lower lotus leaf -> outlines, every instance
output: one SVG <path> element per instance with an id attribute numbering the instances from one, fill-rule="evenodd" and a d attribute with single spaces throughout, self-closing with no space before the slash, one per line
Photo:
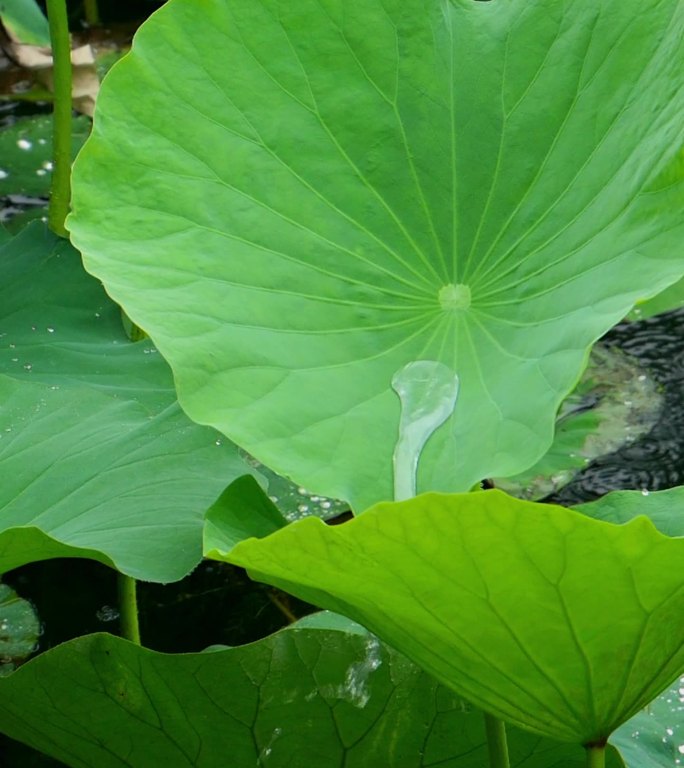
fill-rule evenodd
<path id="1" fill-rule="evenodd" d="M 206 653 L 169 655 L 153 652 L 108 635 L 92 635 L 66 643 L 29 662 L 0 683 L 0 731 L 29 744 L 75 768 L 190 768 L 249 768 L 316 768 L 342 766 L 346 768 L 482 768 L 487 756 L 482 714 L 373 636 L 354 628 L 350 631 L 295 626 L 251 645 Z M 585 761 L 576 745 L 560 744 L 514 729 L 508 730 L 512 768 L 581 768 Z M 609 768 L 625 766 L 612 748 L 606 761 Z"/>
<path id="2" fill-rule="evenodd" d="M 641 320 L 655 315 L 661 313 L 682 308 L 684 307 L 684 278 L 683 278 L 652 298 L 642 302 L 638 302 L 630 314 L 628 319 L 635 320 Z"/>
<path id="3" fill-rule="evenodd" d="M 667 768 L 681 765 L 684 756 L 684 676 L 677 681 L 629 721 L 619 728 L 611 737 L 611 742 L 619 751 L 629 768 Z"/>
<path id="4" fill-rule="evenodd" d="M 574 506 L 574 509 L 592 518 L 618 524 L 625 523 L 640 515 L 647 516 L 659 531 L 668 536 L 677 537 L 684 536 L 684 486 L 657 492 L 629 491 L 616 491 L 608 494 L 593 502 Z"/>
<path id="5" fill-rule="evenodd" d="M 34 560 L 56 557 L 93 557 L 130 575 L 150 581 L 171 581 L 183 577 L 201 558 L 202 515 L 230 481 L 254 470 L 239 454 L 237 448 L 210 429 L 192 423 L 178 407 L 171 371 L 148 339 L 131 344 L 123 327 L 119 308 L 108 299 L 100 284 L 84 271 L 77 251 L 35 223 L 0 249 L 0 527 L 0 573 Z"/>
<path id="6" fill-rule="evenodd" d="M 504 719 L 550 737 L 585 744 L 604 742 L 611 732 L 649 702 L 684 669 L 684 581 L 681 570 L 684 540 L 665 537 L 644 517 L 620 526 L 594 520 L 569 509 L 517 500 L 496 490 L 454 495 L 426 494 L 405 502 L 379 504 L 352 521 L 333 528 L 316 519 L 306 519 L 261 539 L 249 539 L 224 552 L 205 537 L 207 555 L 246 567 L 254 578 L 274 584 L 308 601 L 347 615 L 364 625 L 476 705 Z"/>

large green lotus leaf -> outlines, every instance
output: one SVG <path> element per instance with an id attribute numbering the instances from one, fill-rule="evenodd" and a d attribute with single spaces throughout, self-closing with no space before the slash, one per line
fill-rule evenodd
<path id="1" fill-rule="evenodd" d="M 437 0 L 203 0 L 172 0 L 140 29 L 131 54 L 111 72 L 99 98 L 94 134 L 75 164 L 71 233 L 87 264 L 136 323 L 148 331 L 174 369 L 181 403 L 194 420 L 214 425 L 263 462 L 316 493 L 351 501 L 357 509 L 392 497 L 392 456 L 399 419 L 399 401 L 389 385 L 393 374 L 411 360 L 438 359 L 461 376 L 461 392 L 454 414 L 428 442 L 419 477 L 418 490 L 465 490 L 485 476 L 509 476 L 532 464 L 549 447 L 557 406 L 579 376 L 589 345 L 627 312 L 646 287 L 654 293 L 681 277 L 683 116 L 684 6 L 677 0 L 601 0 L 594 2 L 499 0 L 490 3 Z"/>
<path id="2" fill-rule="evenodd" d="M 253 577 L 278 586 L 310 602 L 341 613 L 363 624 L 467 699 L 502 718 L 557 739 L 592 743 L 602 740 L 667 686 L 684 668 L 684 581 L 681 570 L 684 540 L 665 537 L 644 517 L 620 526 L 594 520 L 569 509 L 517 500 L 496 490 L 457 495 L 427 494 L 405 502 L 380 504 L 350 522 L 333 528 L 311 517 L 262 538 L 243 541 L 227 552 L 205 537 L 205 554 L 244 566 Z"/>
<path id="3" fill-rule="evenodd" d="M 0 683 L 0 730 L 76 768 L 155 768 L 159 766 L 213 768 L 260 766 L 271 768 L 317 768 L 324 766 L 422 768 L 482 768 L 487 752 L 480 713 L 401 656 L 365 634 L 295 627 L 248 646 L 202 654 L 166 655 L 149 651 L 108 635 L 89 636 L 65 644 L 38 657 Z M 585 764 L 579 747 L 556 743 L 510 728 L 511 765 L 523 768 L 580 768 Z M 612 748 L 607 763 L 612 768 L 624 765 Z"/>
<path id="4" fill-rule="evenodd" d="M 228 441 L 222 441 L 213 430 L 192 424 L 177 405 L 170 369 L 149 341 L 129 342 L 122 326 L 119 308 L 107 298 L 100 284 L 83 270 L 77 251 L 36 223 L 0 249 L 0 546 L 0 573 L 37 559 L 70 556 L 94 557 L 138 578 L 165 582 L 183 577 L 201 558 L 202 515 L 229 482 L 251 470 Z"/>

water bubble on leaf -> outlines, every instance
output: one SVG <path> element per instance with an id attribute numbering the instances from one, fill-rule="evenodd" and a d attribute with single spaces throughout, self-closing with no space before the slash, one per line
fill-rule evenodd
<path id="1" fill-rule="evenodd" d="M 0 169 L 0 180 L 8 178 L 9 174 L 8 172 L 3 169 Z"/>
<path id="2" fill-rule="evenodd" d="M 96 613 L 96 618 L 100 621 L 105 622 L 109 622 L 117 620 L 120 616 L 119 611 L 112 607 L 108 605 L 103 605 Z"/>
<path id="3" fill-rule="evenodd" d="M 45 176 L 47 173 L 48 172 L 44 169 L 41 168 L 36 170 L 36 175 L 43 176 Z"/>
<path id="4" fill-rule="evenodd" d="M 48 333 L 53 333 L 55 332 L 55 328 L 53 327 L 47 327 L 46 329 Z"/>
<path id="5" fill-rule="evenodd" d="M 266 759 L 269 758 L 273 750 L 273 743 L 282 735 L 282 728 L 276 726 L 272 732 L 269 741 L 259 754 L 257 761 L 257 766 L 262 766 L 266 765 Z"/>
<path id="6" fill-rule="evenodd" d="M 347 670 L 344 683 L 336 688 L 334 693 L 337 697 L 347 701 L 357 708 L 364 708 L 370 699 L 370 693 L 368 682 L 370 675 L 382 665 L 380 640 L 375 636 L 370 634 L 364 646 L 365 655 L 361 661 L 353 663 Z"/>
<path id="7" fill-rule="evenodd" d="M 28 363 L 24 364 L 23 368 L 28 371 L 32 370 L 32 366 L 33 367 L 31 363 Z"/>
<path id="8" fill-rule="evenodd" d="M 32 142 L 26 139 L 21 139 L 17 140 L 17 146 L 21 149 L 26 151 L 32 149 Z"/>
<path id="9" fill-rule="evenodd" d="M 51 160 L 47 160 L 43 162 L 42 167 L 44 169 L 47 171 L 52 171 L 54 166 L 53 167 L 53 163 Z"/>

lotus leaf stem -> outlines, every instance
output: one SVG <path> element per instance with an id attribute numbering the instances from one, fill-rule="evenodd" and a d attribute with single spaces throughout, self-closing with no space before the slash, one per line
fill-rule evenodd
<path id="1" fill-rule="evenodd" d="M 490 768 L 510 768 L 510 764 L 508 750 L 505 725 L 503 721 L 487 713 L 484 713 L 485 729 L 487 738 Z"/>
<path id="2" fill-rule="evenodd" d="M 54 101 L 53 124 L 53 169 L 48 217 L 48 225 L 58 236 L 67 237 L 65 220 L 69 210 L 70 197 L 72 111 L 72 84 L 71 53 L 67 14 L 66 0 L 47 0 L 47 8 L 53 59 Z"/>
<path id="3" fill-rule="evenodd" d="M 137 583 L 135 579 L 120 573 L 118 575 L 118 586 L 120 621 L 120 630 L 122 637 L 138 645 L 141 645 L 137 599 Z"/>
<path id="4" fill-rule="evenodd" d="M 97 0 L 84 0 L 84 6 L 85 20 L 89 26 L 98 26 L 100 23 L 99 9 Z"/>
<path id="5" fill-rule="evenodd" d="M 605 745 L 593 745 L 585 747 L 587 756 L 586 763 L 587 768 L 605 768 L 605 751 L 606 753 Z"/>

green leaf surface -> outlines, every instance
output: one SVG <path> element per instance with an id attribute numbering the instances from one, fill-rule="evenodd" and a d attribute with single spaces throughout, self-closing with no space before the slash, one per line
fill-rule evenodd
<path id="1" fill-rule="evenodd" d="M 171 372 L 149 340 L 131 344 L 122 325 L 119 308 L 108 299 L 99 283 L 82 269 L 79 253 L 35 223 L 0 250 L 0 553 L 0 573 L 38 559 L 74 556 L 95 558 L 140 579 L 166 582 L 183 577 L 201 558 L 202 518 L 207 508 L 234 478 L 254 470 L 239 457 L 236 447 L 219 438 L 212 429 L 192 424 L 177 405 Z"/>
<path id="2" fill-rule="evenodd" d="M 0 132 L 0 195 L 22 194 L 36 196 L 47 196 L 50 189 L 52 169 L 52 117 L 43 115 L 22 118 Z M 88 117 L 80 116 L 72 120 L 72 158 L 75 156 L 89 134 L 91 122 Z"/>
<path id="3" fill-rule="evenodd" d="M 556 739 L 598 743 L 663 690 L 684 668 L 684 582 L 681 575 L 684 540 L 664 537 L 643 517 L 621 526 L 600 522 L 564 508 L 521 501 L 495 490 L 459 495 L 427 494 L 402 503 L 380 504 L 350 522 L 333 528 L 315 519 L 302 520 L 263 539 L 250 539 L 221 554 L 205 538 L 205 550 L 213 557 L 246 567 L 254 578 L 271 583 L 303 599 L 357 620 L 473 703 L 506 720 Z"/>
<path id="4" fill-rule="evenodd" d="M 681 765 L 684 752 L 684 678 L 680 678 L 674 685 L 663 693 L 614 733 L 610 741 L 620 752 L 628 768 L 670 768 Z"/>
<path id="5" fill-rule="evenodd" d="M 71 231 L 87 265 L 138 325 L 148 331 L 174 369 L 181 403 L 194 420 L 215 426 L 267 465 L 317 493 L 351 501 L 356 510 L 392 497 L 392 460 L 400 409 L 390 385 L 393 374 L 412 360 L 438 360 L 459 374 L 462 390 L 453 416 L 429 439 L 418 480 L 418 490 L 467 490 L 484 477 L 512 475 L 535 462 L 550 445 L 555 411 L 580 374 L 589 345 L 626 314 L 646 286 L 655 293 L 682 276 L 682 178 L 684 7 L 678 0 L 643 0 L 446 2 L 434 0 L 306 0 L 289 5 L 272 0 L 205 0 L 199 14 L 194 0 L 172 0 L 140 29 L 131 54 L 112 71 L 100 94 L 94 134 L 76 163 Z"/>
<path id="6" fill-rule="evenodd" d="M 14 738 L 24 741 L 75 768 L 155 768 L 159 766 L 213 768 L 260 766 L 271 768 L 374 768 L 385 765 L 406 768 L 481 768 L 487 759 L 481 714 L 391 649 L 381 645 L 371 636 L 326 630 L 292 628 L 247 646 L 209 653 L 174 655 L 157 654 L 108 635 L 95 635 L 71 641 L 40 656 L 0 683 L 0 729 Z M 582 768 L 585 762 L 578 746 L 556 743 L 510 728 L 511 765 L 515 768 Z M 613 750 L 609 750 L 607 766 L 614 768 L 624 765 Z"/>
<path id="7" fill-rule="evenodd" d="M 677 309 L 684 307 L 684 279 L 681 279 L 652 298 L 637 304 L 629 315 L 629 319 L 634 320 L 640 320 L 665 312 Z"/>
<path id="8" fill-rule="evenodd" d="M 0 676 L 6 675 L 19 663 L 23 662 L 36 648 L 41 630 L 41 625 L 34 608 L 29 601 L 21 598 L 7 584 L 0 584 Z"/>
<path id="9" fill-rule="evenodd" d="M 36 205 L 29 208 L 25 208 L 14 214 L 6 220 L 6 224 L 10 237 L 17 234 L 28 224 L 36 220 L 47 221 L 48 209 L 48 205 Z"/>
<path id="10" fill-rule="evenodd" d="M 46 47 L 50 46 L 50 34 L 47 20 L 36 0 L 0 0 L 0 20 L 16 38 L 21 43 Z"/>
<path id="11" fill-rule="evenodd" d="M 204 528 L 204 538 L 223 550 L 227 551 L 244 539 L 252 537 L 262 538 L 285 526 L 288 522 L 276 506 L 269 499 L 253 477 L 244 476 L 231 483 L 216 501 L 207 511 Z"/>
<path id="12" fill-rule="evenodd" d="M 659 531 L 668 536 L 677 537 L 684 537 L 684 486 L 657 492 L 627 491 L 618 491 L 610 493 L 593 502 L 574 506 L 577 511 L 596 519 L 618 524 L 623 524 L 641 515 L 647 516 Z"/>

